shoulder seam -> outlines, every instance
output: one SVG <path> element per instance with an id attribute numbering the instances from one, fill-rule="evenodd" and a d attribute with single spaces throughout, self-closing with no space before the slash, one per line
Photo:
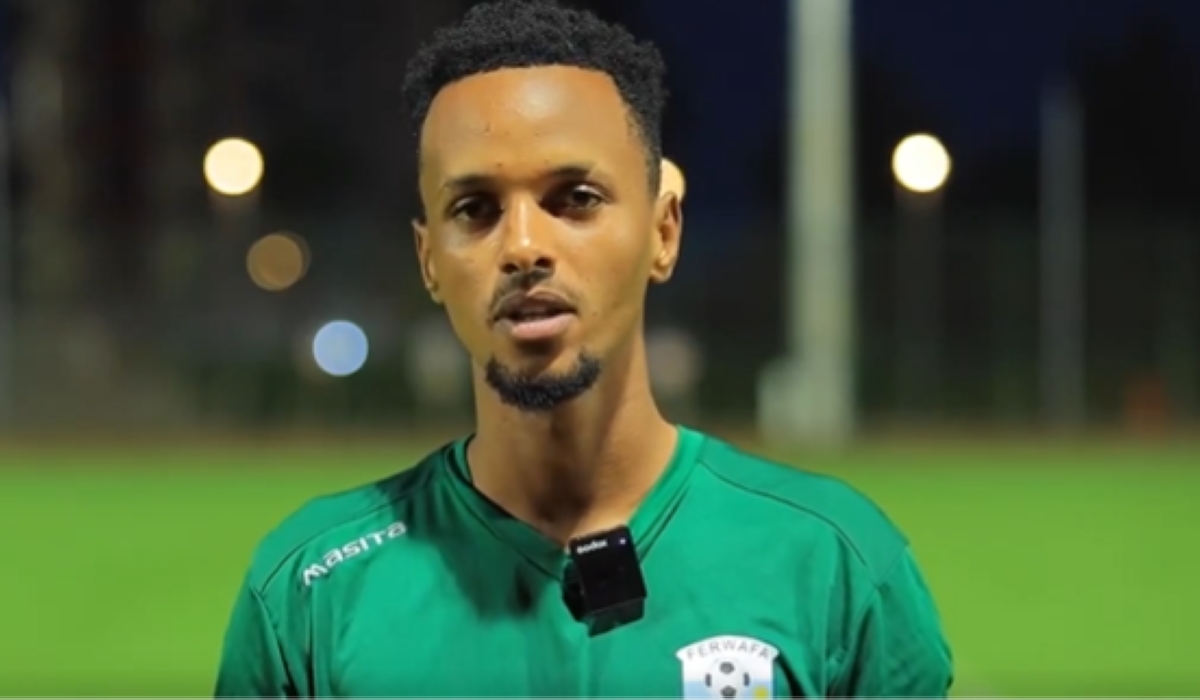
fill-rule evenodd
<path id="1" fill-rule="evenodd" d="M 276 562 L 263 579 L 260 588 L 265 591 L 282 570 L 291 557 L 313 541 L 319 538 L 331 530 L 335 529 L 355 520 L 385 508 L 394 506 L 426 488 L 431 477 L 427 473 L 416 487 L 398 496 L 390 498 L 382 503 L 370 506 L 345 517 L 302 540 L 290 549 Z"/>
<path id="2" fill-rule="evenodd" d="M 893 559 L 887 566 L 880 568 L 882 572 L 878 580 L 873 581 L 871 592 L 851 617 L 854 634 L 861 627 L 872 606 L 879 600 L 884 585 L 898 570 L 906 554 L 910 551 L 911 545 L 906 542 Z M 833 687 L 837 687 L 844 679 L 847 669 L 845 662 L 849 649 L 844 646 L 837 651 L 840 658 L 840 666 L 834 679 Z"/>
<path id="3" fill-rule="evenodd" d="M 865 569 L 870 573 L 872 568 L 869 564 L 866 557 L 858 545 L 838 523 L 826 516 L 812 509 L 764 490 L 751 487 L 733 480 L 712 467 L 703 456 L 699 461 L 706 469 L 710 473 L 723 482 L 741 491 L 755 495 L 805 513 L 819 519 L 835 531 L 840 539 L 848 545 Z M 877 578 L 872 573 L 872 584 L 878 587 L 887 576 L 881 575 Z M 909 547 L 906 539 L 902 538 L 903 545 L 899 549 L 900 555 Z M 881 570 L 890 572 L 895 565 L 894 562 Z"/>
<path id="4" fill-rule="evenodd" d="M 290 674 L 291 670 L 288 665 L 289 660 L 284 652 L 282 631 L 274 613 L 266 599 L 263 587 L 257 587 L 250 583 L 249 590 L 256 603 L 261 609 L 268 624 L 272 643 L 284 666 L 285 672 Z"/>

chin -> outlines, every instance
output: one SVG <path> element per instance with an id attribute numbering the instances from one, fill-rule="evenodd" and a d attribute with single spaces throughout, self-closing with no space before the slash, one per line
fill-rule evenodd
<path id="1" fill-rule="evenodd" d="M 489 386 L 498 393 L 503 403 L 527 412 L 544 412 L 565 404 L 589 390 L 599 379 L 602 367 L 599 360 L 585 351 L 570 352 L 538 358 L 527 356 L 511 359 L 496 356 L 485 365 L 485 378 Z"/>
<path id="2" fill-rule="evenodd" d="M 497 355 L 501 362 L 516 373 L 529 376 L 550 375 L 569 372 L 579 364 L 583 352 L 574 348 L 564 348 L 558 344 L 539 344 L 523 346 L 512 352 Z"/>

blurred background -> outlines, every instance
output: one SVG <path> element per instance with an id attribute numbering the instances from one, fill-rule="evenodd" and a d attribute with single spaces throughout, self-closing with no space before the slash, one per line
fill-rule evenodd
<path id="1" fill-rule="evenodd" d="M 656 391 L 672 416 L 807 468 L 839 474 L 880 502 L 911 536 L 937 596 L 958 661 L 958 695 L 1200 694 L 1200 439 L 1200 25 L 1200 5 L 1184 0 L 750 0 L 743 2 L 597 0 L 581 3 L 659 43 L 671 70 L 665 149 L 688 173 L 685 258 L 671 286 L 653 291 L 648 334 Z M 0 694 L 208 695 L 230 602 L 256 540 L 309 497 L 392 473 L 471 424 L 467 359 L 419 283 L 408 223 L 418 211 L 413 144 L 398 96 L 404 64 L 420 39 L 473 4 L 464 0 L 0 0 L 0 642 Z"/>

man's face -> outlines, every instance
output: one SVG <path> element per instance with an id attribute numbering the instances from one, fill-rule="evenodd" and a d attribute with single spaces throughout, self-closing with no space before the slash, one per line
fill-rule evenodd
<path id="1" fill-rule="evenodd" d="M 526 410 L 547 410 L 584 392 L 598 377 L 607 357 L 639 337 L 647 283 L 667 280 L 677 259 L 680 229 L 679 204 L 673 195 L 657 197 L 649 185 L 646 152 L 613 80 L 601 73 L 569 67 L 554 66 L 501 70 L 464 79 L 443 89 L 432 103 L 421 137 L 420 187 L 426 218 L 414 228 L 423 277 L 434 298 L 444 304 L 457 334 L 503 400 Z"/>

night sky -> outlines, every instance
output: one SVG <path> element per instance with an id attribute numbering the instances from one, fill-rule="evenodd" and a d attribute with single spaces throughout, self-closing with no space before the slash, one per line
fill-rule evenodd
<path id="1" fill-rule="evenodd" d="M 947 126 L 946 139 L 971 152 L 1036 138 L 1038 94 L 1044 79 L 1066 67 L 1070 47 L 1095 48 L 1119 41 L 1125 29 L 1150 15 L 1168 18 L 1200 58 L 1200 4 L 1190 0 L 857 0 L 855 7 L 855 37 L 857 54 L 888 66 Z M 718 207 L 745 199 L 747 186 L 743 168 L 747 144 L 731 138 L 714 138 L 713 134 L 760 134 L 773 127 L 784 104 L 786 4 L 783 0 L 744 0 L 734 3 L 700 3 L 693 0 L 656 0 L 641 5 L 640 30 L 654 38 L 666 52 L 677 91 L 690 96 L 687 124 L 669 143 L 676 157 L 704 176 L 694 205 Z M 743 86 L 732 100 L 729 85 Z"/>

